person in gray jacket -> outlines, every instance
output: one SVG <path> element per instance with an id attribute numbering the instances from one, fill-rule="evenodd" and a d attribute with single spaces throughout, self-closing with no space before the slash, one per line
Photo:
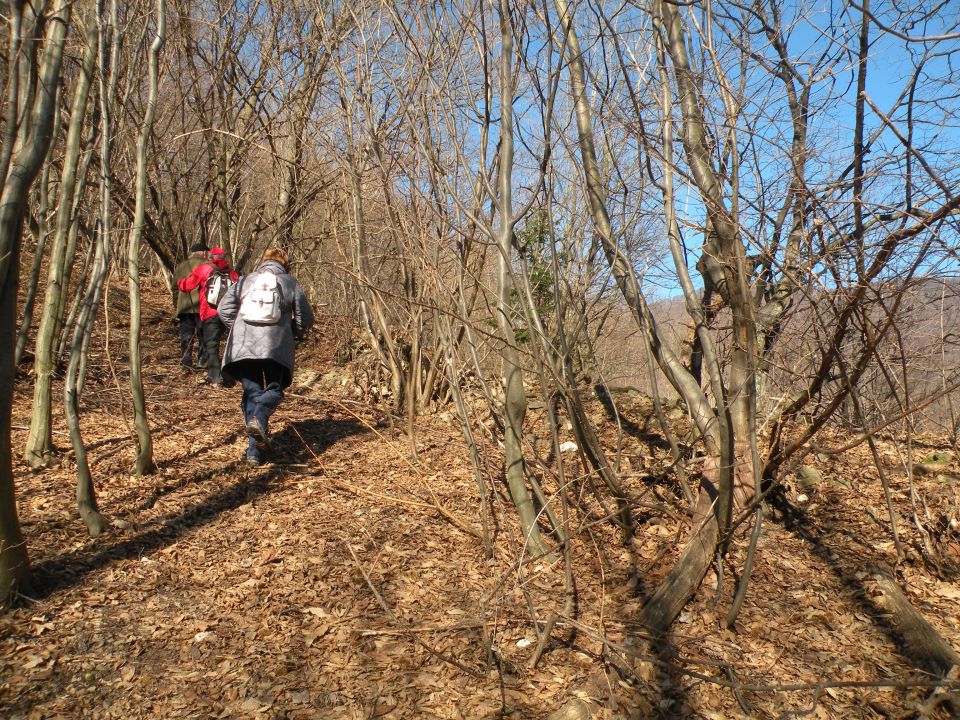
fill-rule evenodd
<path id="1" fill-rule="evenodd" d="M 239 380 L 243 389 L 241 405 L 248 442 L 246 461 L 251 466 L 259 465 L 269 437 L 269 419 L 283 399 L 283 392 L 293 379 L 296 339 L 314 324 L 314 313 L 299 283 L 287 271 L 288 260 L 286 251 L 271 246 L 264 251 L 257 269 L 232 286 L 220 302 L 217 310 L 221 320 L 229 330 L 222 362 L 222 371 L 225 385 Z M 259 317 L 249 309 L 254 298 L 258 298 L 262 308 L 264 296 L 269 304 L 275 297 L 278 317 Z M 268 283 L 263 283 L 263 273 L 274 275 Z M 261 285 L 273 288 L 266 291 L 259 291 Z"/>

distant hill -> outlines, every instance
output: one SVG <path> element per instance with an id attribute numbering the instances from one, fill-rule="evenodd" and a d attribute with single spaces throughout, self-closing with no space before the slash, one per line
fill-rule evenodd
<path id="1" fill-rule="evenodd" d="M 902 286 L 895 284 L 881 284 L 867 294 L 871 305 L 871 332 L 875 332 L 889 314 L 895 314 L 895 326 L 878 348 L 879 358 L 872 360 L 859 385 L 872 422 L 881 422 L 883 417 L 901 413 L 903 409 L 935 394 L 960 373 L 960 278 L 917 278 L 906 287 L 901 302 L 895 303 Z M 775 397 L 808 381 L 832 327 L 832 319 L 844 297 L 823 291 L 814 305 L 802 298 L 791 309 L 774 354 L 768 397 Z M 653 389 L 640 332 L 626 308 L 613 309 L 597 346 L 598 368 L 604 382 L 613 387 L 633 387 L 648 395 Z M 681 297 L 655 302 L 650 307 L 661 327 L 666 329 L 676 351 L 691 325 Z M 927 406 L 918 420 L 923 427 L 953 433 L 960 413 L 960 395 L 953 392 Z M 846 344 L 850 354 L 865 342 L 862 318 Z M 670 398 L 677 397 L 663 375 L 656 373 L 659 395 Z M 721 327 L 729 321 L 723 313 L 717 320 Z"/>

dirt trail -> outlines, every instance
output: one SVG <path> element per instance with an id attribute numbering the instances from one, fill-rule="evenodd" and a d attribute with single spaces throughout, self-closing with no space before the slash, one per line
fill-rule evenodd
<path id="1" fill-rule="evenodd" d="M 103 511 L 115 525 L 105 537 L 89 540 L 73 506 L 73 467 L 62 422 L 56 425 L 62 465 L 40 474 L 17 469 L 18 502 L 37 581 L 37 598 L 0 618 L 0 715 L 5 717 L 240 718 L 445 718 L 542 717 L 601 666 L 604 647 L 587 629 L 597 628 L 614 641 L 628 636 L 643 593 L 669 565 L 676 547 L 677 524 L 646 518 L 633 545 L 623 548 L 612 529 L 580 522 L 573 545 L 577 574 L 579 632 L 563 625 L 535 670 L 526 669 L 534 641 L 528 610 L 562 606 L 560 571 L 537 566 L 520 573 L 513 567 L 515 528 L 498 525 L 496 553 L 488 560 L 479 541 L 431 508 L 432 494 L 462 526 L 479 530 L 478 490 L 455 423 L 439 416 L 419 419 L 416 462 L 409 461 L 408 439 L 381 411 L 356 402 L 332 377 L 334 346 L 322 327 L 303 349 L 302 373 L 274 419 L 274 462 L 256 469 L 246 468 L 237 389 L 208 389 L 178 372 L 175 331 L 169 324 L 162 289 L 148 290 L 146 378 L 158 473 L 144 478 L 129 477 L 132 455 L 123 396 L 106 364 L 95 359 L 82 418 Z M 865 508 L 882 508 L 875 483 L 861 475 L 860 457 L 848 454 L 828 470 L 851 485 L 831 483 L 810 494 L 816 524 L 806 534 L 767 520 L 754 577 L 736 633 L 717 630 L 729 602 L 730 577 L 724 577 L 719 604 L 708 586 L 683 614 L 664 656 L 672 664 L 640 685 L 621 713 L 665 717 L 778 717 L 783 710 L 811 708 L 814 691 L 732 690 L 704 679 L 758 685 L 920 679 L 863 601 L 862 565 L 892 557 L 887 531 Z M 849 686 L 817 693 L 813 717 L 893 717 L 922 700 L 923 690 Z M 908 562 L 901 576 L 930 620 L 959 647 L 960 589 Z M 24 379 L 17 388 L 14 448 L 24 447 L 31 385 Z M 632 439 L 633 464 L 649 470 L 661 461 L 657 448 Z M 639 498 L 662 494 L 649 473 L 635 472 L 628 479 Z M 120 326 L 110 339 L 115 353 L 125 343 Z M 897 489 L 898 507 L 906 514 L 904 489 Z M 495 493 L 500 518 L 512 517 Z M 745 546 L 741 537 L 733 553 L 739 563 Z"/>

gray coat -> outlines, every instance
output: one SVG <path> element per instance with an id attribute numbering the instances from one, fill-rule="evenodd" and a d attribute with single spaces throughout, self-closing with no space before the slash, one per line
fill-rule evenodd
<path id="1" fill-rule="evenodd" d="M 267 261 L 259 266 L 255 272 L 244 276 L 230 288 L 218 305 L 218 315 L 229 330 L 223 357 L 222 370 L 229 375 L 231 365 L 246 360 L 273 360 L 288 370 L 284 386 L 290 385 L 294 371 L 295 337 L 312 326 L 314 322 L 314 315 L 311 307 L 297 280 L 286 272 L 281 264 L 274 261 Z M 251 325 L 238 318 L 241 300 L 247 279 L 263 270 L 276 274 L 281 297 L 281 317 L 276 325 Z"/>

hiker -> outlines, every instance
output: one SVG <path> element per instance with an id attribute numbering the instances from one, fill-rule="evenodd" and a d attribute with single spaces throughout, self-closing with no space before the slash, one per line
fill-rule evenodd
<path id="1" fill-rule="evenodd" d="M 294 368 L 295 340 L 314 324 L 314 313 L 298 281 L 287 272 L 288 258 L 284 250 L 271 246 L 265 250 L 255 271 L 245 276 L 228 291 L 218 307 L 219 317 L 229 329 L 224 354 L 222 371 L 226 383 L 240 381 L 243 389 L 241 406 L 248 443 L 246 458 L 247 464 L 254 467 L 260 464 L 269 439 L 269 419 L 283 398 L 283 391 L 292 381 Z"/>
<path id="2" fill-rule="evenodd" d="M 177 317 L 179 321 L 179 339 L 181 372 L 187 374 L 193 366 L 193 347 L 195 339 L 199 340 L 197 365 L 203 365 L 204 356 L 199 311 L 199 294 L 197 290 L 185 291 L 178 289 L 176 304 Z M 207 261 L 208 247 L 202 243 L 196 243 L 189 248 L 189 255 L 175 267 L 174 278 L 178 285 L 198 267 Z"/>
<path id="3" fill-rule="evenodd" d="M 219 343 L 225 329 L 217 313 L 217 309 L 230 288 L 238 279 L 238 274 L 228 266 L 224 249 L 214 248 L 208 252 L 209 261 L 196 267 L 192 273 L 178 283 L 179 289 L 184 292 L 199 289 L 199 316 L 201 323 L 201 334 L 207 372 L 204 384 L 211 385 L 222 385 L 220 362 Z"/>

